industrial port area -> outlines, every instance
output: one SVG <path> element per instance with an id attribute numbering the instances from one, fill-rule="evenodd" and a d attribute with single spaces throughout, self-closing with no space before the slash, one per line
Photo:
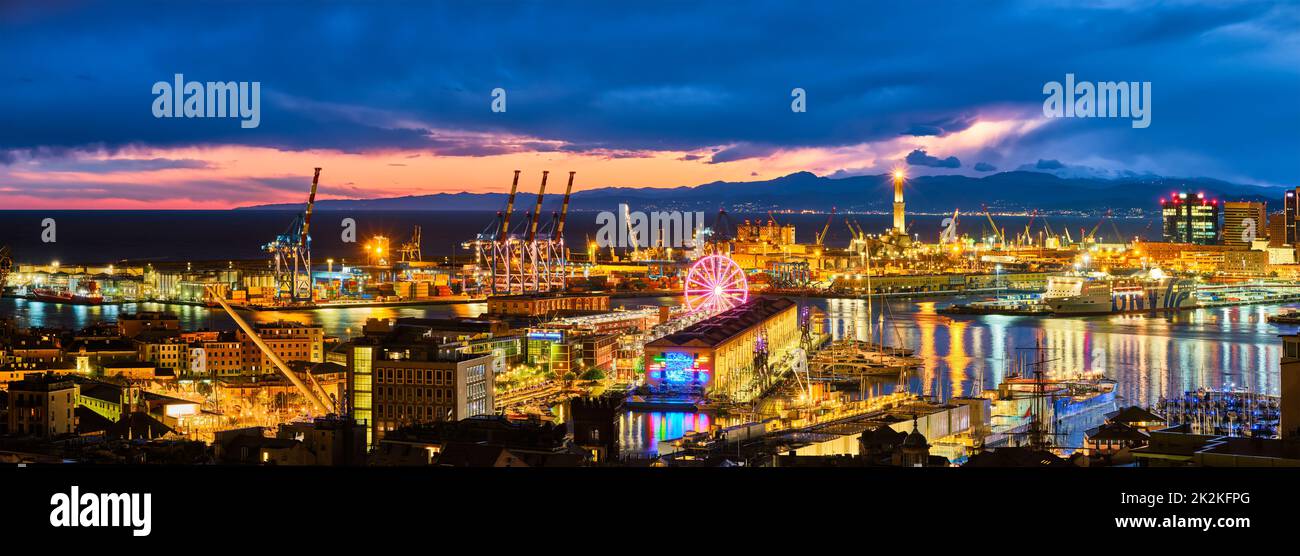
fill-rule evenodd
<path id="1" fill-rule="evenodd" d="M 1300 488 L 1300 184 L 1290 154 L 1300 148 L 1294 101 L 1300 5 L 1283 1 L 881 3 L 494 1 L 185 2 L 0 0 L 0 330 L 0 526 L 11 548 L 45 539 L 93 549 L 238 550 L 520 550 L 687 551 L 871 551 L 886 547 L 1149 551 L 1217 536 L 1245 547 L 1260 533 L 1286 532 Z"/>

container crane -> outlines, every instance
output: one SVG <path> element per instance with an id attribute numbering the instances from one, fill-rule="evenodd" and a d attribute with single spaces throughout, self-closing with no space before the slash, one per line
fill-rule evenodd
<path id="1" fill-rule="evenodd" d="M 542 179 L 537 198 L 535 209 L 531 214 L 529 225 L 529 230 L 526 241 L 530 243 L 535 240 L 545 191 L 548 177 L 549 171 L 543 171 Z"/>
<path id="2" fill-rule="evenodd" d="M 521 171 L 515 170 L 511 188 L 506 209 L 501 219 L 501 225 L 499 234 L 494 239 L 503 239 L 509 234 L 509 221 L 514 208 L 519 178 Z"/>
<path id="3" fill-rule="evenodd" d="M 263 246 L 264 250 L 271 254 L 275 277 L 277 300 L 287 300 L 291 302 L 314 302 L 314 286 L 312 277 L 310 225 L 321 168 L 315 168 L 315 172 L 304 212 L 296 216 L 284 233 L 280 234 L 271 242 Z"/>
<path id="4" fill-rule="evenodd" d="M 405 262 L 418 262 L 422 261 L 421 237 L 421 227 L 415 224 L 411 238 L 408 242 L 404 243 L 399 247 L 400 261 Z"/>

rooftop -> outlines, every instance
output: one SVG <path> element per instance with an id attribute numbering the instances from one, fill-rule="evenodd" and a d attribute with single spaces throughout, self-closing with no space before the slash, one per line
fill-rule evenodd
<path id="1" fill-rule="evenodd" d="M 669 335 L 649 343 L 648 346 L 717 346 L 772 317 L 784 311 L 794 308 L 797 303 L 787 298 L 755 298 L 743 304 L 690 326 L 674 334 Z"/>

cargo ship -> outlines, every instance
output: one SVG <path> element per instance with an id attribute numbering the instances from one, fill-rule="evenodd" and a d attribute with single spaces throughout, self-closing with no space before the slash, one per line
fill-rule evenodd
<path id="1" fill-rule="evenodd" d="M 1195 308 L 1197 304 L 1196 287 L 1194 281 L 1165 276 L 1157 271 L 1150 274 L 1121 278 L 1069 275 L 1048 277 L 1047 291 L 1043 295 L 1042 300 L 1055 315 L 1092 315 L 1160 311 L 1172 311 Z"/>
<path id="2" fill-rule="evenodd" d="M 28 297 L 33 300 L 45 302 L 84 305 L 101 305 L 104 301 L 103 297 L 98 291 L 97 283 L 88 282 L 85 289 L 74 292 L 42 288 L 35 288 L 30 291 Z"/>

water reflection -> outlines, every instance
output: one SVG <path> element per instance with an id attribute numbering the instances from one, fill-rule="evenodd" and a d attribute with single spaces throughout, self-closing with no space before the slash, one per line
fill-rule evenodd
<path id="1" fill-rule="evenodd" d="M 1239 387 L 1277 395 L 1280 354 L 1279 334 L 1295 332 L 1296 327 L 1269 324 L 1265 317 L 1283 306 L 1226 307 L 1196 310 L 1169 316 L 1143 314 L 1060 318 L 996 316 L 957 316 L 949 318 L 936 314 L 936 309 L 962 299 L 873 302 L 873 315 L 866 315 L 866 301 L 812 299 L 803 301 L 826 310 L 829 330 L 842 330 L 850 322 L 860 326 L 884 313 L 891 332 L 884 333 L 886 344 L 913 348 L 926 364 L 908 380 L 908 391 L 942 397 L 977 394 L 980 389 L 992 388 L 1013 371 L 1015 360 L 1036 359 L 1034 348 L 1043 347 L 1044 368 L 1050 376 L 1061 377 L 1096 371 L 1118 381 L 1118 393 L 1127 403 L 1152 404 L 1162 397 L 1173 396 L 1190 389 Z"/>
<path id="2" fill-rule="evenodd" d="M 882 339 L 886 345 L 912 348 L 924 361 L 924 368 L 906 378 L 908 391 L 941 397 L 973 394 L 996 385 L 1014 371 L 1016 358 L 1033 358 L 1029 350 L 1042 345 L 1049 376 L 1069 376 L 1084 372 L 1100 372 L 1118 381 L 1117 392 L 1123 403 L 1148 405 L 1190 389 L 1240 387 L 1267 394 L 1277 395 L 1281 346 L 1278 334 L 1296 332 L 1297 327 L 1272 325 L 1264 318 L 1282 306 L 1224 307 L 1183 312 L 1171 316 L 1129 315 L 1059 318 L 995 316 L 960 316 L 949 318 L 937 313 L 937 309 L 963 299 L 897 300 L 873 303 L 870 312 L 864 299 L 799 299 L 800 303 L 818 307 L 827 314 L 826 329 L 837 339 L 852 331 L 860 340 Z M 53 304 L 6 298 L 0 301 L 0 316 L 19 316 L 32 326 L 81 328 L 95 322 L 116 320 L 118 314 L 144 310 L 167 310 L 179 315 L 184 328 L 234 329 L 234 323 L 222 312 L 204 307 L 150 304 L 93 307 Z M 356 335 L 367 318 L 476 316 L 487 310 L 484 303 L 383 308 L 339 308 L 322 310 L 245 313 L 258 323 L 281 319 L 320 324 L 332 336 Z M 655 442 L 721 423 L 707 415 L 691 413 L 649 412 L 627 414 L 622 421 L 623 446 L 630 451 L 653 451 Z M 678 303 L 677 297 L 615 299 L 613 305 L 630 307 Z M 873 380 L 866 395 L 880 395 L 893 392 L 897 379 Z M 882 331 L 878 325 L 883 313 L 886 325 Z"/>
<path id="3" fill-rule="evenodd" d="M 15 317 L 28 326 L 80 329 L 98 322 L 115 322 L 120 314 L 127 314 L 139 311 L 165 311 L 178 315 L 182 329 L 232 330 L 236 328 L 234 321 L 221 309 L 202 306 L 149 303 L 92 306 L 51 303 L 6 297 L 0 300 L 0 316 Z M 331 336 L 346 337 L 358 334 L 368 318 L 386 319 L 402 317 L 443 318 L 453 316 L 474 317 L 487 311 L 486 302 L 454 304 L 393 307 L 332 308 L 308 311 L 265 311 L 240 313 L 251 322 L 272 322 L 283 320 L 306 324 L 313 323 L 323 327 L 326 334 Z"/>

